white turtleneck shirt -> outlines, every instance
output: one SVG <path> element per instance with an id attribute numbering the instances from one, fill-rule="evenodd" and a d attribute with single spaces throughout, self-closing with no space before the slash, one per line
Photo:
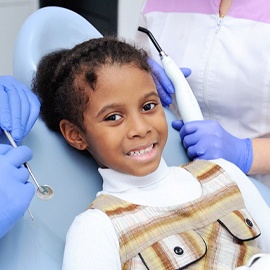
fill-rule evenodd
<path id="1" fill-rule="evenodd" d="M 163 158 L 158 168 L 155 172 L 143 177 L 128 175 L 109 169 L 98 169 L 103 179 L 103 190 L 96 195 L 109 194 L 132 203 L 151 206 L 161 206 L 180 205 L 198 198 L 202 192 L 200 183 L 187 171 L 180 167 L 168 167 Z M 118 238 L 111 222 L 107 215 L 98 209 L 89 209 L 76 217 L 71 226 L 67 234 L 63 265 L 63 270 L 106 269 L 121 269 Z M 244 199 L 247 208 L 261 230 L 261 235 L 258 239 L 258 245 L 265 253 L 270 252 L 270 210 L 258 191 L 246 176 L 234 165 L 222 159 L 218 159 L 213 161 L 225 169 L 229 176 L 236 182 L 240 189 Z"/>

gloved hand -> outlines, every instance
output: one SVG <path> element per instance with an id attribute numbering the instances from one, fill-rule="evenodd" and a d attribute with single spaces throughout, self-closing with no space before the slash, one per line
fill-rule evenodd
<path id="1" fill-rule="evenodd" d="M 25 167 L 20 165 L 26 162 L 32 158 L 32 152 L 29 148 L 25 146 L 21 146 L 14 148 L 9 145 L 0 144 L 0 238 L 21 218 L 28 207 L 35 192 L 35 189 L 33 185 L 27 181 L 29 177 L 29 173 Z"/>
<path id="2" fill-rule="evenodd" d="M 167 76 L 165 70 L 154 60 L 150 58 L 148 58 L 148 62 L 152 70 L 153 76 L 156 86 L 161 102 L 164 107 L 170 105 L 172 102 L 171 93 L 172 95 L 175 91 L 174 87 L 170 80 Z M 180 68 L 180 69 L 186 78 L 187 77 L 191 74 L 191 70 L 187 68 Z"/>
<path id="3" fill-rule="evenodd" d="M 235 137 L 229 133 L 216 121 L 211 120 L 195 121 L 188 122 L 184 124 L 182 120 L 178 120 L 171 123 L 174 129 L 180 130 L 180 135 L 183 145 L 187 151 L 188 156 L 192 159 L 204 159 L 208 160 L 213 159 L 222 158 L 233 163 L 241 169 L 244 173 L 248 173 L 250 169 L 253 160 L 253 156 L 252 143 L 250 139 L 240 139 Z"/>
<path id="4" fill-rule="evenodd" d="M 24 85 L 19 82 L 14 78 L 10 76 L 0 76 L 0 135 L 3 129 L 10 131 L 12 136 L 17 143 L 28 133 L 34 124 L 39 114 L 40 107 L 40 103 L 37 97 Z"/>

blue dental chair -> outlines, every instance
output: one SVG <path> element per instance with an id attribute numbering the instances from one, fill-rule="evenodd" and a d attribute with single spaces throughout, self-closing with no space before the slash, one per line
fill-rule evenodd
<path id="1" fill-rule="evenodd" d="M 57 270 L 61 268 L 66 233 L 75 216 L 84 211 L 95 197 L 97 192 L 101 189 L 102 182 L 97 170 L 97 165 L 94 160 L 88 159 L 67 145 L 63 138 L 47 129 L 42 120 L 38 119 L 33 128 L 22 143 L 30 147 L 33 152 L 33 158 L 29 163 L 34 174 L 40 184 L 49 184 L 54 190 L 54 197 L 48 201 L 42 201 L 36 195 L 29 208 L 34 218 L 34 224 L 27 211 L 24 216 L 0 241 L 0 270 Z M 13 75 L 31 89 L 31 82 L 40 58 L 45 54 L 61 48 L 70 48 L 75 45 L 91 38 L 101 37 L 100 33 L 87 21 L 79 15 L 69 10 L 58 7 L 45 7 L 34 12 L 23 24 L 18 34 L 14 52 L 13 67 Z M 188 159 L 180 144 L 177 132 L 170 130 L 170 140 L 164 156 L 169 164 L 176 164 L 186 163 Z M 167 114 L 169 124 L 175 118 L 168 109 Z M 0 142 L 7 142 L 2 135 Z M 176 153 L 173 157 L 172 152 Z"/>
<path id="2" fill-rule="evenodd" d="M 61 269 L 65 238 L 67 231 L 75 216 L 85 210 L 101 188 L 102 182 L 97 170 L 97 165 L 94 160 L 88 159 L 67 145 L 63 138 L 47 129 L 42 120 L 38 119 L 32 130 L 22 142 L 33 150 L 33 158 L 29 163 L 35 176 L 41 184 L 47 184 L 54 188 L 54 198 L 48 201 L 41 201 L 36 195 L 30 206 L 34 219 L 34 224 L 26 211 L 24 216 L 0 241 L 0 269 L 7 270 L 52 270 Z M 47 7 L 38 10 L 29 17 L 22 26 L 16 41 L 13 65 L 15 77 L 30 88 L 32 78 L 36 70 L 37 64 L 42 56 L 48 52 L 62 48 L 69 48 L 90 38 L 101 37 L 100 33 L 86 20 L 72 11 L 58 7 Z M 163 155 L 169 166 L 183 164 L 189 161 L 184 150 L 179 142 L 178 132 L 174 131 L 169 123 L 176 118 L 169 109 L 165 109 L 169 128 L 169 139 Z M 270 194 L 260 183 L 254 182 L 262 193 Z M 0 142 L 6 141 L 2 136 Z"/>

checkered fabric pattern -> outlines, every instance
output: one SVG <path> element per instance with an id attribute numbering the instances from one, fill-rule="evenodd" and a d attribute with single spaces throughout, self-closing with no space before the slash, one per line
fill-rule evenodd
<path id="1" fill-rule="evenodd" d="M 202 197 L 182 205 L 163 207 L 152 207 L 133 204 L 110 195 L 100 195 L 89 207 L 101 210 L 107 214 L 111 220 L 118 236 L 120 247 L 120 256 L 122 264 L 122 269 L 162 269 L 166 270 L 175 269 L 233 269 L 238 266 L 245 264 L 252 255 L 261 252 L 256 246 L 254 239 L 260 235 L 260 230 L 246 209 L 240 190 L 236 184 L 221 167 L 214 163 L 202 160 L 197 160 L 182 166 L 200 181 L 202 188 Z"/>

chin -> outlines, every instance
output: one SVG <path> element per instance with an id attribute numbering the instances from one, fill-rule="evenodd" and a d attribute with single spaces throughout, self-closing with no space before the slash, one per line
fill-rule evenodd
<path id="1" fill-rule="evenodd" d="M 131 174 L 135 176 L 141 177 L 146 176 L 156 171 L 159 166 L 160 162 L 160 160 L 158 163 L 152 164 L 143 165 L 141 166 L 136 170 L 128 174 Z"/>

